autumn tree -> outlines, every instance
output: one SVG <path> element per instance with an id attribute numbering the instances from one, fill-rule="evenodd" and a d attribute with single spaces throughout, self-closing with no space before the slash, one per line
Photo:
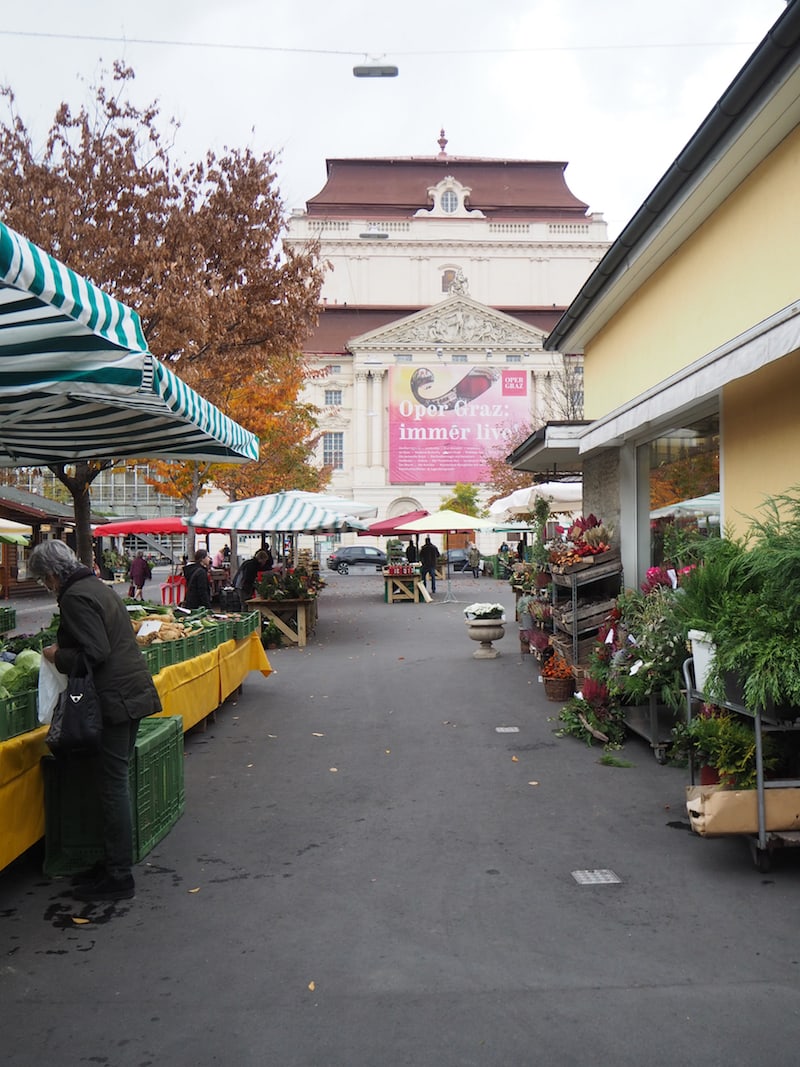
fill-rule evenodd
<path id="1" fill-rule="evenodd" d="M 441 508 L 445 510 L 452 510 L 462 514 L 480 517 L 483 511 L 478 499 L 479 487 L 471 483 L 465 483 L 457 482 L 451 492 L 442 499 Z"/>
<path id="2" fill-rule="evenodd" d="M 139 109 L 126 98 L 134 71 L 116 63 L 110 88 L 102 81 L 94 90 L 94 103 L 74 113 L 65 103 L 59 108 L 40 153 L 16 109 L 12 89 L 1 89 L 9 116 L 0 123 L 0 213 L 6 223 L 140 314 L 149 348 L 193 388 L 233 418 L 254 410 L 261 389 L 278 398 L 265 411 L 283 419 L 281 403 L 291 403 L 302 387 L 304 368 L 301 354 L 304 338 L 316 319 L 322 274 L 315 246 L 299 254 L 279 246 L 286 215 L 276 184 L 274 155 L 229 148 L 186 166 L 175 163 L 171 154 L 178 126 L 172 121 L 162 136 L 156 104 Z M 291 452 L 294 471 L 314 481 L 307 444 L 314 414 L 307 409 L 295 421 L 286 418 L 272 440 Z M 53 469 L 88 516 L 88 488 L 99 472 L 118 461 L 104 459 Z M 201 465 L 180 475 L 198 487 L 216 475 L 215 468 Z M 88 525 L 79 539 L 80 557 L 88 559 L 85 541 Z M 263 415 L 241 423 L 256 432 Z M 271 456 L 263 453 L 263 473 Z"/>

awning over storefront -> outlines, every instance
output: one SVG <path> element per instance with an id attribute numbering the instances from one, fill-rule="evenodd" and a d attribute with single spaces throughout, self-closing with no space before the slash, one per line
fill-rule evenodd
<path id="1" fill-rule="evenodd" d="M 26 466 L 118 457 L 171 458 L 240 462 L 258 458 L 258 439 L 197 394 L 148 351 L 138 315 L 0 222 L 0 466 Z"/>

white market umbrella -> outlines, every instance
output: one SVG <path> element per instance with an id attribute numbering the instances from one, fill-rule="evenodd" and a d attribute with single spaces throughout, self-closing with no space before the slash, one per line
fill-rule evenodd
<path id="1" fill-rule="evenodd" d="M 497 519 L 509 519 L 519 515 L 528 514 L 534 510 L 537 499 L 544 498 L 549 501 L 551 513 L 574 513 L 582 508 L 583 488 L 582 482 L 563 482 L 544 483 L 519 489 L 489 505 L 489 513 Z"/>
<path id="2" fill-rule="evenodd" d="M 239 462 L 258 459 L 258 439 L 196 393 L 148 351 L 138 315 L 0 222 L 0 466 L 32 466 L 117 457 L 170 458 Z"/>
<path id="3" fill-rule="evenodd" d="M 377 505 L 368 504 L 330 494 L 296 490 L 290 490 L 283 493 L 286 498 L 294 498 L 312 503 L 327 510 L 339 512 L 359 518 L 376 517 L 378 510 Z"/>
<path id="4" fill-rule="evenodd" d="M 413 532 L 422 533 L 445 533 L 468 532 L 479 530 L 493 530 L 496 522 L 491 519 L 484 519 L 456 512 L 450 509 L 444 509 L 397 526 L 397 533 Z M 443 602 L 457 602 L 451 590 L 450 568 L 448 559 L 447 570 L 447 592 Z"/>

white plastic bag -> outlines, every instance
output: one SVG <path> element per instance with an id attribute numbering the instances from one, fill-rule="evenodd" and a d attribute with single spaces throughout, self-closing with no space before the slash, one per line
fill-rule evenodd
<path id="1" fill-rule="evenodd" d="M 61 692 L 67 687 L 68 677 L 58 671 L 54 664 L 48 660 L 42 655 L 40 664 L 38 688 L 38 718 L 40 723 L 47 724 L 51 722 L 54 710 Z"/>

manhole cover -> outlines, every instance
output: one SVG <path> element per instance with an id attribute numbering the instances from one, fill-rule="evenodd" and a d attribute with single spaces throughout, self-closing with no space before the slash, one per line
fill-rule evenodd
<path id="1" fill-rule="evenodd" d="M 597 869 L 593 870 L 579 870 L 571 872 L 572 876 L 579 885 L 592 885 L 621 883 L 621 879 L 611 870 L 607 869 Z"/>

